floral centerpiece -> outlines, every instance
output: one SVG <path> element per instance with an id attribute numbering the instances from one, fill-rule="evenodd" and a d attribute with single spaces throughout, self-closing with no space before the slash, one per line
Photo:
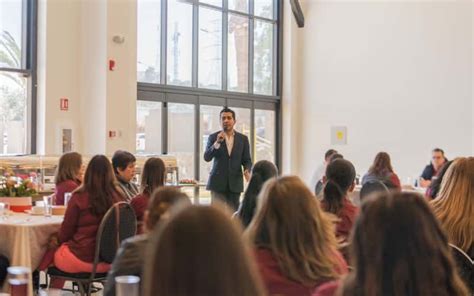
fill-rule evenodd
<path id="1" fill-rule="evenodd" d="M 13 176 L 9 176 L 8 174 L 4 176 L 0 176 L 0 202 L 8 203 L 12 211 L 22 212 L 25 210 L 31 209 L 32 204 L 32 200 L 31 196 L 37 194 L 36 185 L 33 181 L 28 178 L 23 179 L 19 177 Z"/>

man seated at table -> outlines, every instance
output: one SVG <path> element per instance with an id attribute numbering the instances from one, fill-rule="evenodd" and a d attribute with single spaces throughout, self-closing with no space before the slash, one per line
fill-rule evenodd
<path id="1" fill-rule="evenodd" d="M 112 158 L 112 163 L 113 167 L 118 183 L 118 184 L 125 194 L 125 198 L 127 202 L 130 202 L 139 192 L 138 186 L 132 181 L 135 175 L 136 163 L 136 159 L 134 155 L 129 152 L 121 150 L 117 150 L 114 154 Z"/>
<path id="2" fill-rule="evenodd" d="M 123 275 L 132 275 L 141 276 L 144 265 L 144 256 L 148 239 L 148 233 L 152 231 L 166 212 L 175 204 L 180 203 L 191 204 L 188 196 L 175 187 L 161 187 L 153 193 L 144 216 L 144 222 L 146 229 L 146 234 L 138 235 L 123 241 L 112 264 L 111 268 L 108 273 L 107 283 L 104 292 L 104 296 L 111 296 L 116 295 L 115 288 L 115 277 Z"/>
<path id="3" fill-rule="evenodd" d="M 421 175 L 420 180 L 420 186 L 425 188 L 429 186 L 431 183 L 433 177 L 437 175 L 438 171 L 441 169 L 444 164 L 444 163 L 448 161 L 444 154 L 443 150 L 439 148 L 435 148 L 432 152 L 432 159 L 430 164 L 425 167 Z"/>

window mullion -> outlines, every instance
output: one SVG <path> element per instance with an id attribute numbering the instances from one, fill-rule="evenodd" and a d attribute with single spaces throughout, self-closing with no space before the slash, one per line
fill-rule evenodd
<path id="1" fill-rule="evenodd" d="M 199 7 L 197 4 L 193 4 L 192 37 L 192 86 L 197 88 L 198 86 L 198 59 L 199 43 L 198 45 L 199 40 L 198 36 L 199 32 Z"/>
<path id="2" fill-rule="evenodd" d="M 161 0 L 161 21 L 160 44 L 161 48 L 160 61 L 161 68 L 160 66 L 160 83 L 164 85 L 165 84 L 167 84 L 167 78 L 166 80 L 167 74 L 167 19 L 168 15 L 167 10 L 168 10 L 167 5 L 167 0 Z"/>
<path id="3" fill-rule="evenodd" d="M 248 93 L 252 94 L 254 93 L 254 89 L 253 85 L 254 81 L 253 76 L 254 78 L 254 18 L 250 15 L 249 22 L 249 38 L 248 51 L 249 53 L 248 58 L 249 56 L 248 63 Z"/>
<path id="4" fill-rule="evenodd" d="M 222 90 L 226 91 L 228 88 L 228 12 L 227 8 L 228 2 L 227 0 L 224 0 L 223 3 L 222 27 L 222 71 L 221 76 L 222 86 Z"/>

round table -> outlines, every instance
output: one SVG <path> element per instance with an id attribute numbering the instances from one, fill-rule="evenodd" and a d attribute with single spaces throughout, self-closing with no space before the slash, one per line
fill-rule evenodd
<path id="1" fill-rule="evenodd" d="M 47 247 L 49 237 L 54 233 L 59 231 L 61 224 L 63 220 L 63 216 L 56 216 L 46 217 L 42 215 L 33 215 L 18 213 L 12 213 L 8 216 L 0 216 L 0 235 L 1 239 L 0 248 L 0 254 L 4 255 L 9 258 L 11 266 L 22 266 L 29 267 L 33 271 L 38 267 Z M 32 295 L 32 289 L 30 288 L 29 295 Z"/>

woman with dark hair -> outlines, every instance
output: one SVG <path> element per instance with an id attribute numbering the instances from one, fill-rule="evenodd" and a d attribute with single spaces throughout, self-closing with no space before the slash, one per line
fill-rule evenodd
<path id="1" fill-rule="evenodd" d="M 229 218 L 229 215 L 213 206 L 186 206 L 172 209 L 170 216 L 151 234 L 146 257 L 150 258 L 145 268 L 143 289 L 146 296 L 163 295 L 176 295 L 197 296 L 208 295 L 231 296 L 237 295 L 254 296 L 266 295 L 259 275 L 248 249 L 241 237 L 241 227 Z"/>
<path id="2" fill-rule="evenodd" d="M 381 295 L 404 296 L 432 295 L 447 296 L 464 296 L 469 294 L 457 273 L 450 252 L 447 238 L 426 202 L 420 195 L 413 193 L 388 193 L 368 200 L 362 205 L 361 213 L 355 225 L 352 244 L 353 271 L 345 278 L 340 294 L 344 296 L 376 296 Z"/>
<path id="3" fill-rule="evenodd" d="M 391 162 L 389 154 L 385 152 L 379 152 L 376 156 L 372 165 L 367 173 L 363 176 L 362 181 L 362 185 L 369 181 L 377 180 L 383 183 L 390 189 L 394 189 L 401 190 L 401 184 L 399 179 L 397 175 L 395 174 L 391 164 Z"/>
<path id="4" fill-rule="evenodd" d="M 302 181 L 297 176 L 287 176 L 267 181 L 259 196 L 259 206 L 255 216 L 246 232 L 246 236 L 254 244 L 256 260 L 260 271 L 270 295 L 315 295 L 319 286 L 327 282 L 337 280 L 343 274 L 347 272 L 347 266 L 342 256 L 338 251 L 331 218 L 321 210 L 318 201 Z"/>
<path id="5" fill-rule="evenodd" d="M 433 176 L 431 182 L 426 191 L 425 196 L 432 200 L 434 200 L 437 196 L 441 188 L 441 184 L 446 173 L 448 169 L 454 161 L 449 161 L 444 164 L 436 175 L 437 176 Z"/>
<path id="6" fill-rule="evenodd" d="M 73 152 L 69 152 L 64 154 L 60 157 L 58 165 L 55 174 L 55 205 L 64 205 L 64 193 L 71 193 L 80 186 L 82 182 L 84 166 L 83 166 L 81 153 Z"/>
<path id="7" fill-rule="evenodd" d="M 261 190 L 263 185 L 268 179 L 276 177 L 278 173 L 276 166 L 272 163 L 265 160 L 261 160 L 256 163 L 252 168 L 250 180 L 246 190 L 244 196 L 241 206 L 238 211 L 237 215 L 241 220 L 245 229 L 249 225 L 254 215 L 255 210 L 257 203 L 257 197 Z"/>
<path id="8" fill-rule="evenodd" d="M 354 166 L 348 160 L 340 159 L 336 159 L 327 165 L 326 174 L 324 180 L 325 184 L 323 200 L 321 202 L 322 209 L 338 217 L 339 219 L 336 226 L 336 236 L 341 243 L 346 242 L 349 236 L 353 224 L 358 213 L 358 209 L 348 198 L 349 193 L 353 191 L 356 183 L 354 182 L 356 174 Z"/>
<path id="9" fill-rule="evenodd" d="M 123 201 L 124 197 L 117 185 L 110 161 L 103 155 L 96 155 L 91 159 L 86 170 L 83 184 L 72 195 L 71 199 L 68 204 L 62 225 L 59 232 L 58 238 L 60 245 L 54 254 L 54 265 L 59 269 L 65 272 L 71 273 L 88 272 L 92 271 L 92 264 L 94 256 L 96 234 L 102 218 L 109 208 L 115 203 L 119 201 Z M 109 265 L 104 263 L 98 263 L 97 272 L 107 272 Z"/>
<path id="10" fill-rule="evenodd" d="M 144 165 L 141 176 L 140 194 L 131 200 L 131 205 L 135 212 L 137 217 L 138 227 L 138 234 L 143 233 L 143 223 L 144 213 L 148 205 L 149 200 L 152 193 L 157 189 L 164 186 L 165 180 L 166 169 L 164 161 L 160 158 L 152 157 L 147 160 Z"/>

